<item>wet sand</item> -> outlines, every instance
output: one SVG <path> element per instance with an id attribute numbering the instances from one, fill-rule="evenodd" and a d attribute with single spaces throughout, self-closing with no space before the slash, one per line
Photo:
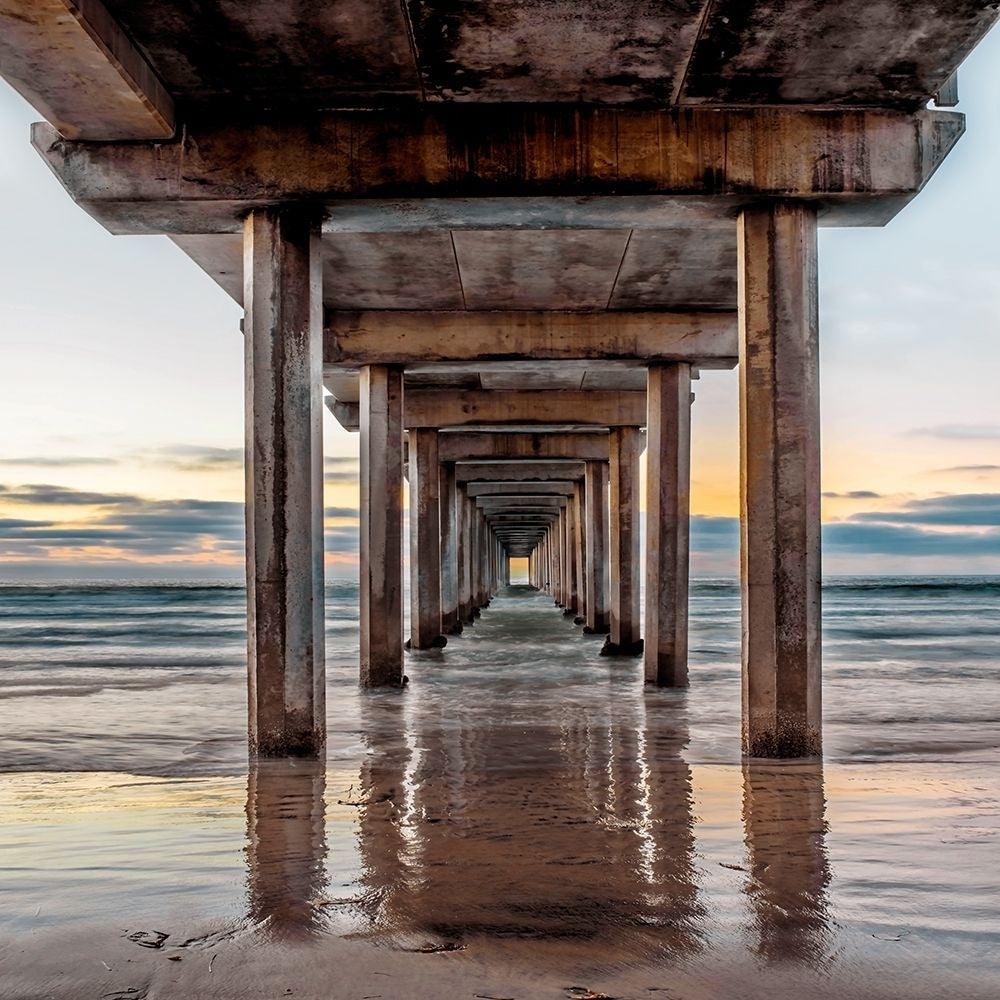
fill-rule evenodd
<path id="1" fill-rule="evenodd" d="M 317 997 L 349 998 L 544 997 L 751 998 L 995 998 L 1000 992 L 1000 763 L 995 747 L 949 755 L 916 753 L 911 744 L 874 762 L 834 752 L 822 763 L 733 762 L 713 752 L 713 737 L 692 724 L 691 697 L 680 692 L 642 692 L 638 664 L 597 659 L 598 640 L 559 645 L 561 659 L 551 658 L 552 631 L 575 632 L 546 598 L 515 591 L 500 598 L 449 652 L 410 656 L 411 689 L 362 697 L 331 713 L 331 728 L 340 725 L 325 768 L 294 762 L 269 762 L 242 774 L 147 776 L 109 772 L 0 774 L 0 998 Z M 460 642 L 477 645 L 477 656 L 462 658 Z"/>

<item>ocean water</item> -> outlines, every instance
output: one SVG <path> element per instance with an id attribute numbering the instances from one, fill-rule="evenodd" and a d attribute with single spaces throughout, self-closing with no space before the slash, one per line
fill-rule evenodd
<path id="1" fill-rule="evenodd" d="M 639 661 L 600 659 L 601 638 L 584 636 L 546 595 L 512 587 L 444 650 L 407 655 L 407 689 L 363 694 L 357 689 L 357 586 L 331 583 L 327 592 L 328 750 L 325 765 L 280 761 L 248 767 L 245 746 L 244 591 L 229 586 L 8 586 L 0 589 L 0 998 L 69 997 L 460 996 L 567 997 L 570 984 L 620 997 L 935 998 L 986 1000 L 1000 993 L 1000 578 L 830 579 L 824 591 L 824 761 L 740 761 L 739 590 L 732 580 L 695 580 L 691 596 L 691 687 L 686 691 L 645 691 Z"/>
<path id="2" fill-rule="evenodd" d="M 245 771 L 245 593 L 241 587 L 217 585 L 0 586 L 0 770 L 113 770 L 153 774 L 231 774 Z M 833 578 L 824 589 L 824 721 L 827 759 L 993 759 L 1000 750 L 1000 577 L 902 578 Z M 690 690 L 685 696 L 693 735 L 689 752 L 699 759 L 739 762 L 739 590 L 736 581 L 703 579 L 693 582 L 690 606 Z M 580 670 L 567 678 L 561 694 L 570 700 L 581 693 L 573 682 L 634 685 L 638 677 L 633 661 L 613 666 L 595 657 L 595 639 L 587 639 L 555 610 L 547 634 L 528 634 L 524 641 L 537 647 L 528 663 L 512 663 L 474 627 L 453 641 L 440 660 L 458 676 L 496 670 L 528 686 L 547 656 L 557 670 Z M 331 759 L 357 751 L 363 733 L 359 729 L 357 585 L 337 582 L 327 587 L 327 645 Z M 479 697 L 478 686 L 452 682 L 435 670 L 425 680 L 446 685 L 457 708 Z M 440 661 L 416 657 L 416 664 Z"/>

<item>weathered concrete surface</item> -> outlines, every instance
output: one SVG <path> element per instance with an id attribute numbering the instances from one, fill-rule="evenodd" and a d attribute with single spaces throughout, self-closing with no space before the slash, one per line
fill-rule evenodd
<path id="1" fill-rule="evenodd" d="M 639 458 L 642 448 L 642 437 L 638 427 L 622 427 L 612 430 L 609 437 L 610 587 L 610 634 L 606 649 L 607 655 L 637 655 L 640 651 L 640 574 L 641 564 L 639 506 Z"/>
<path id="2" fill-rule="evenodd" d="M 363 369 L 360 423 L 360 676 L 362 687 L 401 685 L 403 676 L 402 553 L 402 501 L 403 389 L 402 370 L 391 366 L 371 366 Z"/>
<path id="3" fill-rule="evenodd" d="M 461 461 L 509 458 L 544 459 L 575 459 L 579 460 L 606 459 L 608 454 L 608 433 L 602 430 L 568 434 L 545 432 L 532 433 L 506 432 L 499 430 L 488 432 L 471 432 L 455 431 L 441 433 L 439 441 L 439 452 L 442 461 Z"/>
<path id="4" fill-rule="evenodd" d="M 387 311 L 346 312 L 329 311 L 324 336 L 324 365 L 356 365 L 379 363 L 425 364 L 429 362 L 480 362 L 490 360 L 612 360 L 684 360 L 701 367 L 734 365 L 738 354 L 736 313 L 656 312 L 587 313 L 547 311 L 543 312 Z M 611 265 L 616 268 L 623 258 L 621 251 Z M 509 287 L 517 287 L 517 281 L 507 277 Z"/>
<path id="5" fill-rule="evenodd" d="M 407 394 L 404 419 L 407 429 L 426 427 L 441 428 L 480 424 L 573 424 L 605 427 L 642 424 L 645 411 L 645 394 L 641 392 L 573 391 L 466 391 L 416 390 Z"/>
<path id="6" fill-rule="evenodd" d="M 322 510 L 321 311 L 319 262 L 317 254 L 318 216 L 306 209 L 253 211 L 245 223 L 247 274 L 245 334 L 246 374 L 246 486 L 249 724 L 249 750 L 253 756 L 321 755 L 325 740 L 324 599 Z"/>
<path id="7" fill-rule="evenodd" d="M 0 0 L 0 74 L 67 139 L 91 140 L 135 140 L 171 138 L 175 130 L 174 102 L 150 64 L 100 0 Z"/>
<path id="8" fill-rule="evenodd" d="M 384 0 L 349 0 L 333 5 L 303 5 L 285 0 L 250 5 L 179 0 L 105 0 L 120 27 L 152 61 L 170 92 L 197 117 L 237 117 L 254 108 L 287 118 L 328 107 L 405 106 L 418 102 L 551 103 L 657 106 L 698 104 L 893 105 L 915 109 L 936 93 L 997 16 L 991 4 L 966 0 L 961 2 L 888 0 L 875 6 L 862 0 L 839 2 L 706 0 L 581 3 L 570 0 L 499 0 L 471 5 Z M 6 0 L 30 11 L 28 0 Z"/>
<path id="9" fill-rule="evenodd" d="M 472 461 L 456 463 L 456 481 L 462 484 L 473 482 L 484 483 L 560 482 L 580 480 L 586 472 L 584 462 L 569 460 L 562 461 L 554 460 L 533 461 L 529 460 L 516 460 L 510 461 L 496 460 L 494 461 Z"/>
<path id="10" fill-rule="evenodd" d="M 560 497 L 564 498 L 572 494 L 573 483 L 568 481 L 541 483 L 508 482 L 486 483 L 467 483 L 466 490 L 469 496 L 478 498 L 483 497 L 498 497 L 513 496 L 536 497 Z"/>
<path id="11" fill-rule="evenodd" d="M 554 107 L 456 108 L 401 112 L 327 112 L 305 126 L 260 124 L 191 127 L 177 142 L 152 144 L 67 142 L 47 124 L 35 125 L 31 140 L 75 200 L 107 228 L 116 233 L 235 233 L 245 210 L 280 199 L 332 203 L 343 198 L 393 199 L 398 213 L 401 199 L 557 198 L 637 195 L 711 199 L 717 214 L 727 215 L 740 205 L 777 196 L 815 200 L 834 224 L 883 224 L 922 188 L 964 130 L 964 116 L 949 111 L 921 111 L 910 114 L 880 110 L 824 111 L 786 109 L 649 111 Z M 517 204 L 508 203 L 507 219 L 515 219 Z M 542 245 L 549 239 L 543 232 L 533 234 Z"/>
<path id="12" fill-rule="evenodd" d="M 743 633 L 743 747 L 750 757 L 801 757 L 821 752 L 821 669 L 820 444 L 816 219 L 812 206 L 781 203 L 745 212 L 740 219 L 741 350 L 740 379 L 741 497 L 741 562 Z"/>
<path id="13" fill-rule="evenodd" d="M 410 553 L 410 643 L 413 650 L 444 646 L 442 630 L 441 585 L 441 517 L 438 448 L 438 434 L 435 429 L 409 431 L 410 453 L 409 471 Z"/>
<path id="14" fill-rule="evenodd" d="M 690 367 L 684 364 L 652 365 L 648 378 L 646 540 L 646 568 L 644 667 L 646 683 L 659 686 L 684 687 L 688 680 L 687 651 L 689 545 L 690 437 Z"/>
<path id="15" fill-rule="evenodd" d="M 585 517 L 586 525 L 586 623 L 588 632 L 594 634 L 604 634 L 610 631 L 609 595 L 608 531 L 608 464 L 604 462 L 588 462 L 586 466 L 585 487 L 586 505 Z"/>

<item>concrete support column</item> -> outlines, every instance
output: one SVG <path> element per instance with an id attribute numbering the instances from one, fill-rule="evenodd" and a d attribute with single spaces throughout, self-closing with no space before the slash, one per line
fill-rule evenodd
<path id="1" fill-rule="evenodd" d="M 608 599 L 609 588 L 608 539 L 608 519 L 607 515 L 609 470 L 606 462 L 588 461 L 586 465 L 586 568 L 585 577 L 587 585 L 586 615 L 587 622 L 585 631 L 591 634 L 605 634 L 610 631 Z"/>
<path id="2" fill-rule="evenodd" d="M 458 609 L 458 527 L 457 494 L 455 462 L 446 462 L 439 466 L 439 484 L 441 552 L 441 613 L 442 633 L 453 634 L 461 630 Z"/>
<path id="3" fill-rule="evenodd" d="M 561 508 L 566 512 L 566 568 L 568 587 L 566 594 L 566 606 L 564 610 L 567 615 L 578 615 L 580 610 L 580 575 L 576 560 L 576 540 L 578 531 L 576 515 L 580 505 L 576 500 L 580 488 L 576 488 L 565 507 Z"/>
<path id="4" fill-rule="evenodd" d="M 361 448 L 360 481 L 360 620 L 361 684 L 365 687 L 401 684 L 403 675 L 402 542 L 403 375 L 401 367 L 378 365 L 362 367 L 360 383 L 360 438 Z"/>
<path id="5" fill-rule="evenodd" d="M 473 610 L 472 591 L 472 527 L 470 510 L 471 502 L 464 492 L 460 492 L 458 499 L 459 528 L 458 533 L 459 563 L 458 577 L 459 599 L 459 618 L 462 625 L 471 623 Z"/>
<path id="6" fill-rule="evenodd" d="M 324 601 L 322 502 L 322 284 L 319 247 L 319 216 L 310 210 L 299 206 L 253 210 L 244 224 L 246 514 L 248 631 L 249 746 L 252 757 L 320 756 L 325 742 Z"/>
<path id="7" fill-rule="evenodd" d="M 690 441 L 691 378 L 689 363 L 653 365 L 648 370 L 647 393 L 647 529 L 644 663 L 646 682 L 657 686 L 680 687 L 687 685 L 687 633 L 688 609 Z"/>
<path id="8" fill-rule="evenodd" d="M 796 757 L 818 755 L 821 750 L 821 669 L 820 448 L 816 210 L 805 204 L 777 203 L 744 210 L 738 223 L 739 269 L 741 492 L 741 575 L 743 630 L 743 752 L 754 757 Z"/>
<path id="9" fill-rule="evenodd" d="M 610 635 L 602 652 L 606 655 L 639 655 L 642 651 L 642 640 L 640 636 L 640 575 L 639 458 L 642 448 L 642 437 L 638 427 L 612 428 L 609 437 L 610 584 Z"/>
<path id="10" fill-rule="evenodd" d="M 585 573 L 586 553 L 586 531 L 584 516 L 586 505 L 585 496 L 586 488 L 583 481 L 575 485 L 570 501 L 571 509 L 571 543 L 574 581 L 573 610 L 576 616 L 575 624 L 586 625 L 587 605 L 587 581 Z"/>
<path id="11" fill-rule="evenodd" d="M 447 645 L 442 630 L 441 600 L 440 473 L 438 459 L 438 432 L 434 429 L 409 430 L 410 530 L 410 648 L 423 649 Z"/>

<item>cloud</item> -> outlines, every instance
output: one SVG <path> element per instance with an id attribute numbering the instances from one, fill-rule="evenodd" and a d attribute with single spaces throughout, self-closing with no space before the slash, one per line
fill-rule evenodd
<path id="1" fill-rule="evenodd" d="M 949 467 L 940 469 L 930 470 L 932 474 L 949 473 L 986 472 L 991 472 L 1000 471 L 1000 465 L 988 464 L 974 464 Z"/>
<path id="2" fill-rule="evenodd" d="M 851 522 L 864 522 L 903 525 L 923 525 L 945 527 L 1000 527 L 1000 494 L 958 494 L 907 501 L 900 510 L 863 512 L 853 514 L 847 520 Z"/>
<path id="3" fill-rule="evenodd" d="M 324 510 L 324 517 L 329 519 L 336 518 L 341 518 L 358 519 L 360 513 L 357 508 L 339 507 L 326 507 Z"/>
<path id="4" fill-rule="evenodd" d="M 243 561 L 245 529 L 244 503 L 191 498 L 159 500 L 127 494 L 99 493 L 46 484 L 33 484 L 14 488 L 0 485 L 0 502 L 78 508 L 80 512 L 59 520 L 0 517 L 0 557 L 5 565 L 20 561 L 58 559 L 68 566 L 83 565 L 96 560 L 145 562 L 213 559 L 222 564 L 234 565 Z M 356 555 L 360 536 L 356 523 L 328 527 L 325 532 L 326 552 Z M 326 518 L 357 521 L 358 509 L 349 507 L 330 507 L 323 510 Z"/>
<path id="5" fill-rule="evenodd" d="M 140 458 L 153 464 L 166 465 L 181 471 L 204 472 L 242 470 L 244 461 L 244 447 L 228 448 L 186 444 L 174 444 L 138 453 Z"/>
<path id="6" fill-rule="evenodd" d="M 858 490 L 842 493 L 829 491 L 821 493 L 824 498 L 857 499 L 880 499 L 883 495 L 872 491 L 864 490 Z"/>
<path id="7" fill-rule="evenodd" d="M 324 461 L 324 482 L 328 484 L 341 483 L 357 483 L 359 476 L 359 460 L 352 456 L 325 456 Z"/>
<path id="8" fill-rule="evenodd" d="M 740 527 L 738 518 L 700 515 L 692 515 L 690 526 L 690 546 L 693 551 L 708 552 L 737 551 L 739 543 Z"/>
<path id="9" fill-rule="evenodd" d="M 140 498 L 134 495 L 83 491 L 61 486 L 48 484 L 30 484 L 17 487 L 0 486 L 0 497 L 4 502 L 40 505 L 99 506 L 142 502 Z"/>
<path id="10" fill-rule="evenodd" d="M 1000 556 L 1000 532 L 955 532 L 929 531 L 919 527 L 899 524 L 877 524 L 841 522 L 824 526 L 823 537 L 825 551 L 830 554 L 877 555 L 918 557 L 923 556 Z"/>
<path id="11" fill-rule="evenodd" d="M 915 428 L 905 432 L 910 436 L 932 437 L 948 440 L 1000 440 L 1000 425 L 994 424 L 944 424 L 920 428 Z"/>
<path id="12" fill-rule="evenodd" d="M 119 464 L 119 460 L 111 458 L 92 456 L 28 456 L 24 457 L 0 458 L 0 466 L 10 466 L 44 468 L 60 468 L 106 466 L 113 466 Z"/>

